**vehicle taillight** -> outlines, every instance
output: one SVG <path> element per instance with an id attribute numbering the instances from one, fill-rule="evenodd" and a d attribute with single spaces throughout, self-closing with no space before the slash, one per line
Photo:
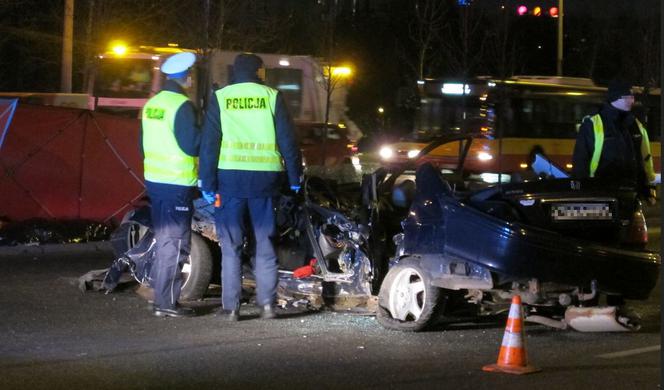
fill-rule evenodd
<path id="1" fill-rule="evenodd" d="M 349 150 L 354 153 L 358 152 L 358 148 L 356 144 L 348 144 L 346 145 Z"/>
<path id="2" fill-rule="evenodd" d="M 648 238 L 646 220 L 644 215 L 641 209 L 634 212 L 630 229 L 627 236 L 627 241 L 631 243 L 640 244 L 648 244 Z"/>

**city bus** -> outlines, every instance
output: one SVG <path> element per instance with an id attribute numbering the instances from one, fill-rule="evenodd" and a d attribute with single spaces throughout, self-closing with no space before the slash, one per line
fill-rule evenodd
<path id="1" fill-rule="evenodd" d="M 537 76 L 515 76 L 507 79 L 497 79 L 490 77 L 478 77 L 462 82 L 452 80 L 430 79 L 419 81 L 420 105 L 410 139 L 381 147 L 379 153 L 381 160 L 385 163 L 400 161 L 415 157 L 427 141 L 437 136 L 451 134 L 472 134 L 476 139 L 466 159 L 465 166 L 467 170 L 480 173 L 489 180 L 497 180 L 499 172 L 501 181 L 509 181 L 512 176 L 529 173 L 532 153 L 542 152 L 557 165 L 569 173 L 572 169 L 572 156 L 577 132 L 584 116 L 597 113 L 605 99 L 606 88 L 594 84 L 590 79 L 563 77 Z M 656 171 L 660 173 L 660 89 L 648 91 L 636 86 L 634 112 L 648 130 Z M 456 163 L 459 150 L 452 145 L 433 151 L 431 159 L 442 165 Z"/>

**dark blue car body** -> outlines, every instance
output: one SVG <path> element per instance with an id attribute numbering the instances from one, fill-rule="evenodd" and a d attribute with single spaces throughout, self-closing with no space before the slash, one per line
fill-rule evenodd
<path id="1" fill-rule="evenodd" d="M 484 190 L 465 193 L 454 191 L 439 169 L 426 162 L 416 170 L 416 191 L 407 215 L 402 224 L 403 234 L 397 259 L 415 255 L 432 278 L 432 284 L 445 288 L 475 288 L 488 289 L 512 282 L 532 279 L 588 289 L 593 282 L 601 291 L 631 299 L 645 299 L 656 284 L 661 263 L 659 254 L 625 243 L 635 211 L 639 205 L 634 187 L 623 183 L 607 183 L 593 179 L 578 180 L 568 179 L 535 180 L 495 185 Z M 600 220 L 553 220 L 551 205 L 569 202 L 595 202 L 599 200 L 610 206 L 611 217 Z M 428 150 L 435 148 L 446 140 L 430 146 Z"/>

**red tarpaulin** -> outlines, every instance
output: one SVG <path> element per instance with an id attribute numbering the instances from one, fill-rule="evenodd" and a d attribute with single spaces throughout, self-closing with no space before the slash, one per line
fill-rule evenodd
<path id="1" fill-rule="evenodd" d="M 144 192 L 141 160 L 138 147 L 139 120 L 79 109 L 19 104 L 0 150 L 0 166 L 3 172 L 0 178 L 0 216 L 6 216 L 13 220 L 22 220 L 30 218 L 87 219 L 106 221 L 120 218 Z"/>

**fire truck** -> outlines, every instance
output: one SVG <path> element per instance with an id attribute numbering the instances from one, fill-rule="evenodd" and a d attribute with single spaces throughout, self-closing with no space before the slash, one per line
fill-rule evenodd
<path id="1" fill-rule="evenodd" d="M 186 51 L 198 54 L 200 59 L 193 70 L 193 86 L 188 92 L 191 98 L 201 109 L 212 90 L 227 85 L 232 79 L 232 66 L 234 59 L 241 52 L 217 50 L 202 51 L 182 48 L 173 43 L 166 47 L 144 46 L 131 47 L 115 44 L 107 51 L 97 56 L 94 67 L 88 78 L 85 93 L 3 92 L 0 96 L 19 98 L 22 102 L 46 105 L 117 112 L 129 112 L 140 110 L 147 100 L 161 89 L 164 79 L 159 69 L 164 60 L 173 54 Z M 294 120 L 304 122 L 325 122 L 328 90 L 330 94 L 327 121 L 333 124 L 349 120 L 345 117 L 347 89 L 344 76 L 349 75 L 349 67 L 330 67 L 313 56 L 257 53 L 263 59 L 266 69 L 266 84 L 282 92 Z M 334 78 L 334 84 L 329 83 L 329 77 Z"/>
<path id="2" fill-rule="evenodd" d="M 160 90 L 165 79 L 159 69 L 164 60 L 173 54 L 185 51 L 195 52 L 200 57 L 192 73 L 192 87 L 187 92 L 198 107 L 202 109 L 213 90 L 227 85 L 232 79 L 232 63 L 239 52 L 216 50 L 204 52 L 171 45 L 166 47 L 114 45 L 111 49 L 97 56 L 94 67 L 88 79 L 85 93 L 1 93 L 0 98 L 19 99 L 16 112 L 0 143 L 0 166 L 4 167 L 0 179 L 0 215 L 13 220 L 32 218 L 115 220 L 143 196 L 142 163 L 138 152 L 139 118 L 140 110 L 149 98 Z M 351 134 L 355 127 L 345 115 L 348 68 L 328 66 L 312 56 L 256 53 L 263 59 L 266 69 L 266 84 L 281 91 L 296 122 L 306 124 L 345 123 Z"/>

